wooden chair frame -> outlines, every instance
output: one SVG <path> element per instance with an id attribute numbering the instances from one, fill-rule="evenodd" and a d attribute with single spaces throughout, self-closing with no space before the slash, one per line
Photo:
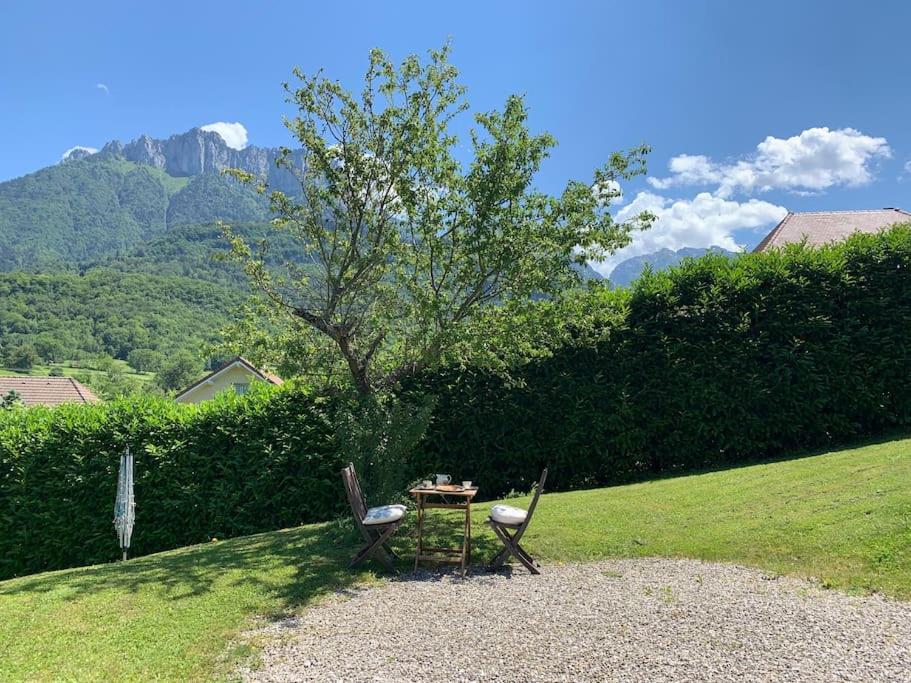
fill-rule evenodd
<path id="1" fill-rule="evenodd" d="M 510 524 L 500 522 L 488 517 L 487 522 L 505 546 L 495 557 L 490 565 L 490 570 L 497 570 L 503 565 L 511 554 L 533 574 L 540 574 L 539 569 L 540 565 L 519 543 L 530 523 L 547 477 L 547 469 L 545 468 L 542 473 L 530 505 L 527 511 L 525 519 L 520 523 Z"/>
<path id="2" fill-rule="evenodd" d="M 347 495 L 356 526 L 367 543 L 354 557 L 349 564 L 349 569 L 373 556 L 389 571 L 395 574 L 396 570 L 393 561 L 398 558 L 387 542 L 404 520 L 404 516 L 397 520 L 381 524 L 365 525 L 363 520 L 367 513 L 366 501 L 352 462 L 341 472 Z"/>

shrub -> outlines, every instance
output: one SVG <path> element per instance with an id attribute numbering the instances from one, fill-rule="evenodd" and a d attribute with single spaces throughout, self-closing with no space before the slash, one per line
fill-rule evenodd
<path id="1" fill-rule="evenodd" d="M 157 386 L 166 391 L 172 391 L 182 389 L 192 383 L 199 376 L 200 365 L 191 354 L 185 352 L 177 354 L 169 360 L 163 361 L 158 370 L 155 380 Z"/>
<path id="2" fill-rule="evenodd" d="M 131 554 L 144 554 L 209 540 L 263 531 L 331 518 L 339 512 L 343 503 L 338 475 L 341 465 L 336 456 L 328 400 L 290 388 L 282 391 L 253 391 L 243 398 L 229 394 L 201 405 L 181 405 L 162 398 L 130 398 L 92 406 L 77 405 L 5 411 L 0 416 L 0 577 L 113 560 L 118 554 L 112 523 L 119 455 L 128 444 L 135 454 L 136 527 Z"/>
<path id="3" fill-rule="evenodd" d="M 33 346 L 29 344 L 23 344 L 7 350 L 5 357 L 5 364 L 10 368 L 24 371 L 31 370 L 34 365 L 39 361 L 39 357 Z"/>
<path id="4" fill-rule="evenodd" d="M 417 386 L 436 395 L 437 408 L 414 462 L 417 471 L 444 471 L 480 482 L 486 497 L 529 488 L 543 466 L 550 465 L 549 490 L 617 483 L 698 468 L 721 467 L 828 445 L 911 425 L 911 227 L 904 226 L 880 235 L 856 235 L 843 244 L 820 249 L 792 246 L 781 252 L 744 255 L 734 260 L 712 256 L 689 261 L 669 271 L 646 275 L 628 291 L 597 295 L 611 315 L 601 316 L 606 327 L 594 343 L 569 343 L 513 372 L 510 380 L 484 369 L 449 369 L 423 377 Z M 592 328 L 591 322 L 567 317 L 564 324 Z M 569 311 L 581 310 L 575 301 Z"/>
<path id="5" fill-rule="evenodd" d="M 162 364 L 164 359 L 161 353 L 152 349 L 144 348 L 137 348 L 129 352 L 126 359 L 129 366 L 138 372 L 145 372 L 156 371 Z"/>

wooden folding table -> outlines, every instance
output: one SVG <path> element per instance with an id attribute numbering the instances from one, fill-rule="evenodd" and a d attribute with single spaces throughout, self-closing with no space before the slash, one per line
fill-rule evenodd
<path id="1" fill-rule="evenodd" d="M 417 506 L 417 547 L 415 561 L 416 570 L 420 561 L 445 562 L 460 564 L 462 577 L 471 561 L 471 503 L 478 490 L 476 486 L 469 488 L 453 485 L 441 485 L 428 488 L 416 487 L 410 490 L 410 494 L 415 497 Z M 428 509 L 463 510 L 464 514 L 463 541 L 460 548 L 425 547 L 423 543 L 424 520 Z M 457 503 L 451 499 L 458 499 Z"/>

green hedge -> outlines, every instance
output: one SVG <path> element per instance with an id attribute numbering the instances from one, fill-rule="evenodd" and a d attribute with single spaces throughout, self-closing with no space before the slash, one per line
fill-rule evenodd
<path id="1" fill-rule="evenodd" d="M 405 389 L 433 394 L 436 400 L 429 429 L 407 467 L 414 478 L 439 470 L 478 481 L 486 498 L 529 488 L 545 465 L 550 467 L 548 489 L 567 489 L 627 481 L 698 468 L 719 467 L 793 453 L 911 425 L 911 227 L 876 236 L 857 236 L 842 245 L 818 250 L 794 247 L 784 252 L 690 261 L 668 272 L 646 275 L 630 290 L 585 292 L 566 304 L 539 302 L 538 317 L 563 320 L 550 354 L 515 369 L 510 379 L 479 368 L 449 368 L 418 378 Z M 5 411 L 0 417 L 0 577 L 110 560 L 119 556 L 111 522 L 119 453 L 128 443 L 136 454 L 137 511 L 134 555 L 329 518 L 345 510 L 339 477 L 341 432 L 332 424 L 340 403 L 291 388 L 239 397 L 227 396 L 199 406 L 181 406 L 163 399 L 129 400 L 100 405 Z M 547 339 L 538 334 L 539 348 L 548 348 Z"/>
<path id="2" fill-rule="evenodd" d="M 816 249 L 795 246 L 781 252 L 745 255 L 732 261 L 720 256 L 691 260 L 670 271 L 646 275 L 629 291 L 616 292 L 602 301 L 606 307 L 622 308 L 622 315 L 604 316 L 609 328 L 599 343 L 569 344 L 545 360 L 526 365 L 511 383 L 481 370 L 453 370 L 424 378 L 418 385 L 438 395 L 437 408 L 415 469 L 446 472 L 478 481 L 490 497 L 529 488 L 543 466 L 550 465 L 548 487 L 553 490 L 624 482 L 678 471 L 725 466 L 817 448 L 911 424 L 911 228 L 905 226 L 881 235 L 859 235 L 838 246 Z M 567 319 L 566 324 L 586 326 L 585 321 Z"/>
<path id="3" fill-rule="evenodd" d="M 338 470 L 327 401 L 298 391 L 258 392 L 242 398 L 228 396 L 197 406 L 179 405 L 165 399 L 122 400 L 100 405 L 5 411 L 0 422 L 0 579 L 26 573 L 113 560 L 119 555 L 112 524 L 119 455 L 127 444 L 136 455 L 135 484 L 137 507 L 132 553 L 138 555 L 205 541 L 279 528 L 330 518 L 342 509 Z"/>

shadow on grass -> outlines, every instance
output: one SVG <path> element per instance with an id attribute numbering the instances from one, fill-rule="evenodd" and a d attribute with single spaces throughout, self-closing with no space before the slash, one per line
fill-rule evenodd
<path id="1" fill-rule="evenodd" d="M 353 548 L 353 537 L 340 523 L 329 522 L 189 547 L 137 558 L 125 562 L 46 573 L 0 583 L 0 595 L 62 591 L 68 600 L 102 589 L 132 592 L 152 586 L 165 598 L 176 601 L 206 593 L 227 577 L 231 585 L 255 585 L 290 607 L 306 602 L 317 592 L 347 585 L 359 578 L 358 573 L 347 571 L 347 563 Z"/>
<path id="2" fill-rule="evenodd" d="M 349 517 L 339 520 L 188 547 L 110 564 L 52 572 L 0 582 L 0 595 L 59 592 L 61 599 L 68 601 L 105 589 L 129 593 L 151 588 L 163 599 L 177 601 L 202 595 L 225 586 L 233 587 L 248 586 L 277 600 L 283 613 L 305 604 L 320 595 L 353 587 L 374 572 L 383 575 L 381 566 L 371 560 L 350 571 L 347 565 L 362 544 Z M 408 520 L 392 540 L 392 547 L 399 557 L 396 568 L 405 574 L 413 570 L 416 545 L 415 513 L 411 510 Z M 425 525 L 425 544 L 456 547 L 462 543 L 461 522 L 436 516 Z M 472 558 L 476 573 L 502 548 L 492 533 L 481 533 L 480 524 L 473 526 Z M 431 569 L 428 580 L 434 575 L 432 563 L 422 563 L 422 568 Z"/>

